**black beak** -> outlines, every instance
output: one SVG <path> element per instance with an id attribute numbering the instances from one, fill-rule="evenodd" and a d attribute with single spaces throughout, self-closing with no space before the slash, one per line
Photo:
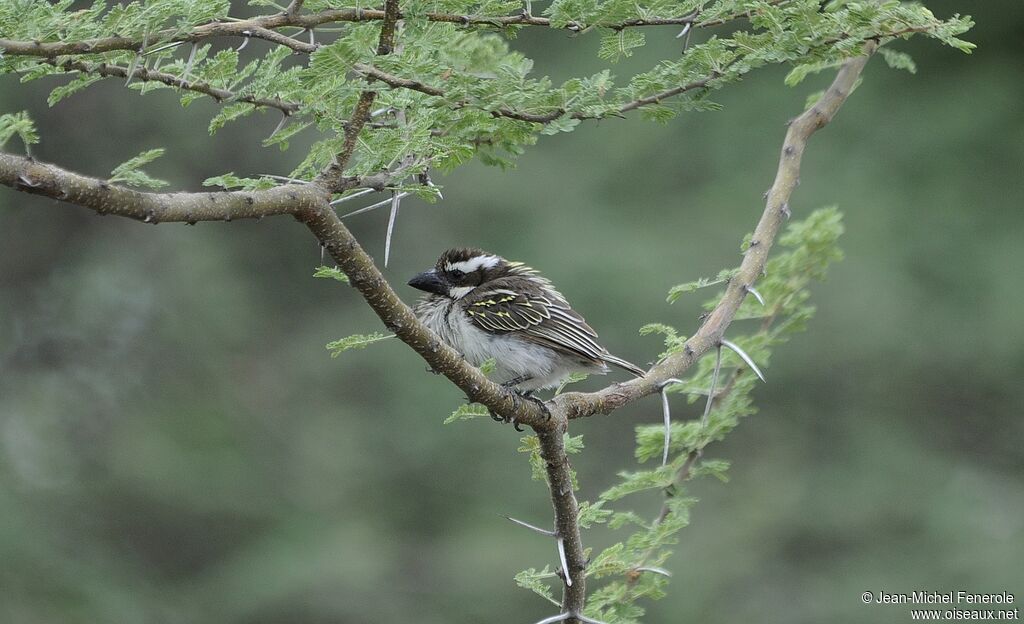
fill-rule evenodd
<path id="1" fill-rule="evenodd" d="M 412 278 L 408 283 L 409 286 L 423 291 L 440 295 L 446 295 L 448 291 L 448 286 L 442 278 L 438 274 L 435 268 L 421 273 Z"/>

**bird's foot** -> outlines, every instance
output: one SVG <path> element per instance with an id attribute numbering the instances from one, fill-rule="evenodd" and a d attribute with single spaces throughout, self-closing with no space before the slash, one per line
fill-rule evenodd
<path id="1" fill-rule="evenodd" d="M 531 391 L 517 392 L 520 397 L 533 403 L 542 411 L 545 422 L 551 419 L 551 414 L 546 405 L 545 401 L 533 395 L 534 391 L 530 390 Z"/>

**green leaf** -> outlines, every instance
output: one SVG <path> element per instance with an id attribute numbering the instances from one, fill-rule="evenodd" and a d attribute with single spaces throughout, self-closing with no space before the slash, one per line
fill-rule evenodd
<path id="1" fill-rule="evenodd" d="M 241 188 L 245 190 L 262 190 L 274 187 L 277 184 L 271 178 L 263 177 L 257 179 L 236 177 L 233 173 L 228 173 L 223 175 L 208 178 L 203 181 L 203 186 L 219 186 L 226 189 L 237 188 Z"/>
<path id="2" fill-rule="evenodd" d="M 344 283 L 349 283 L 349 278 L 338 267 L 318 266 L 314 272 L 313 277 L 318 278 L 325 278 L 332 279 Z"/>
<path id="3" fill-rule="evenodd" d="M 531 590 L 543 598 L 555 605 L 560 607 L 560 603 L 555 599 L 551 588 L 548 584 L 548 579 L 558 579 L 557 574 L 549 569 L 549 566 L 545 566 L 542 570 L 538 571 L 534 568 L 530 568 L 516 574 L 514 579 L 518 586 Z"/>
<path id="4" fill-rule="evenodd" d="M 111 183 L 121 182 L 130 186 L 156 188 L 166 186 L 168 182 L 151 177 L 140 169 L 163 155 L 165 151 L 162 147 L 145 151 L 114 168 L 109 179 Z"/>
<path id="5" fill-rule="evenodd" d="M 889 67 L 895 69 L 907 71 L 912 74 L 916 73 L 916 65 L 911 56 L 903 52 L 897 51 L 884 46 L 879 49 L 879 52 Z"/>
<path id="6" fill-rule="evenodd" d="M 450 424 L 455 422 L 473 419 L 490 415 L 487 407 L 478 403 L 469 403 L 461 405 L 449 416 L 443 421 L 443 424 Z"/>
<path id="7" fill-rule="evenodd" d="M 734 276 L 739 269 L 726 269 L 721 271 L 715 278 L 701 278 L 697 280 L 673 286 L 669 291 L 667 299 L 668 303 L 673 303 L 677 300 L 684 294 L 706 287 L 725 283 Z"/>
<path id="8" fill-rule="evenodd" d="M 645 45 L 645 37 L 642 31 L 635 29 L 622 29 L 602 36 L 598 53 L 599 58 L 613 62 L 632 56 L 633 50 Z"/>
<path id="9" fill-rule="evenodd" d="M 728 478 L 727 471 L 730 466 L 730 462 L 723 460 L 705 460 L 691 469 L 691 478 L 701 476 L 709 475 L 714 477 L 723 482 L 728 482 Z"/>
<path id="10" fill-rule="evenodd" d="M 484 361 L 479 367 L 480 372 L 486 376 L 491 374 L 495 370 L 496 366 L 496 359 L 492 357 Z"/>
<path id="11" fill-rule="evenodd" d="M 30 145 L 39 143 L 39 138 L 36 128 L 27 111 L 23 111 L 18 113 L 11 113 L 0 115 L 0 148 L 11 138 L 15 135 L 19 137 L 28 155 Z"/>
<path id="12" fill-rule="evenodd" d="M 675 461 L 669 464 L 650 471 L 628 472 L 619 473 L 622 482 L 611 487 L 601 494 L 601 500 L 612 501 L 620 499 L 630 494 L 653 489 L 664 489 L 674 485 L 679 467 Z"/>
<path id="13" fill-rule="evenodd" d="M 366 335 L 359 334 L 353 335 L 328 343 L 326 347 L 331 353 L 332 358 L 338 357 L 343 352 L 354 349 L 363 349 L 371 344 L 395 337 L 393 334 L 383 334 L 375 331 L 374 333 Z"/>
<path id="14" fill-rule="evenodd" d="M 594 504 L 587 501 L 582 501 L 579 505 L 578 523 L 583 528 L 589 528 L 594 524 L 598 524 L 605 523 L 614 512 L 603 508 L 604 501 L 598 501 Z"/>
<path id="15" fill-rule="evenodd" d="M 586 380 L 590 376 L 586 373 L 572 372 L 566 380 L 561 383 L 555 391 L 555 395 L 561 394 L 564 390 L 566 386 Z"/>

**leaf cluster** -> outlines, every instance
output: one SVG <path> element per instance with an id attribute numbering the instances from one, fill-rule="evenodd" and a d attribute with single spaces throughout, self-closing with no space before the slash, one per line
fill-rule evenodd
<path id="1" fill-rule="evenodd" d="M 448 172 L 475 157 L 490 165 L 507 166 L 540 135 L 572 131 L 585 119 L 615 116 L 637 107 L 648 118 L 664 122 L 680 112 L 717 109 L 709 94 L 766 64 L 791 64 L 789 84 L 859 53 L 867 40 L 886 43 L 921 33 L 968 53 L 972 46 L 957 37 L 972 26 L 968 17 L 940 19 L 919 4 L 802 0 L 554 0 L 543 11 L 553 29 L 599 32 L 598 56 L 609 63 L 641 52 L 649 40 L 672 35 L 662 30 L 639 28 L 637 24 L 693 14 L 701 33 L 680 57 L 653 60 L 649 69 L 619 79 L 607 68 L 558 83 L 534 72 L 534 61 L 509 47 L 522 25 L 495 26 L 486 20 L 510 17 L 522 8 L 518 0 L 405 0 L 395 49 L 387 56 L 376 56 L 380 22 L 337 22 L 314 29 L 315 52 L 298 55 L 283 45 L 240 50 L 230 38 L 204 39 L 195 44 L 179 42 L 208 24 L 233 21 L 228 0 L 156 0 L 111 5 L 99 0 L 84 10 L 65 0 L 53 3 L 21 1 L 0 3 L 0 31 L 11 40 L 50 42 L 86 41 L 119 38 L 138 42 L 138 48 L 79 53 L 51 59 L 9 53 L 0 56 L 0 73 L 18 73 L 24 82 L 57 75 L 70 78 L 51 89 L 51 106 L 102 79 L 100 68 L 119 67 L 134 75 L 125 85 L 140 93 L 175 89 L 184 107 L 215 92 L 222 105 L 209 122 L 210 133 L 253 114 L 284 106 L 288 117 L 262 144 L 285 149 L 298 133 L 316 132 L 316 141 L 290 177 L 310 180 L 337 155 L 358 97 L 367 88 L 376 91 L 375 114 L 360 135 L 349 173 L 364 176 L 405 163 L 409 177 L 434 167 Z M 368 80 L 359 68 L 367 66 L 443 93 L 438 95 Z M 206 182 L 228 188 L 263 188 L 275 182 L 221 175 Z M 894 67 L 913 70 L 913 61 L 903 53 L 883 47 L 884 58 Z M 331 0 L 304 3 L 304 13 L 344 7 Z M 159 72 L 199 91 L 145 78 L 143 72 Z M 436 13 L 473 16 L 474 25 L 434 19 Z M 157 181 L 132 174 L 134 182 L 147 186 Z M 252 2 L 279 10 L 275 2 Z M 66 65 L 72 59 L 86 67 Z"/>

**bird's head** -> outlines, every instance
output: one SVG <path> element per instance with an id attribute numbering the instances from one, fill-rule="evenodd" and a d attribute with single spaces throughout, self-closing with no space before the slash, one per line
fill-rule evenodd
<path id="1" fill-rule="evenodd" d="M 517 271 L 523 264 L 512 263 L 499 256 L 478 249 L 468 248 L 448 249 L 441 254 L 434 267 L 415 276 L 407 284 L 420 290 L 453 299 L 460 299 L 479 286 Z"/>

